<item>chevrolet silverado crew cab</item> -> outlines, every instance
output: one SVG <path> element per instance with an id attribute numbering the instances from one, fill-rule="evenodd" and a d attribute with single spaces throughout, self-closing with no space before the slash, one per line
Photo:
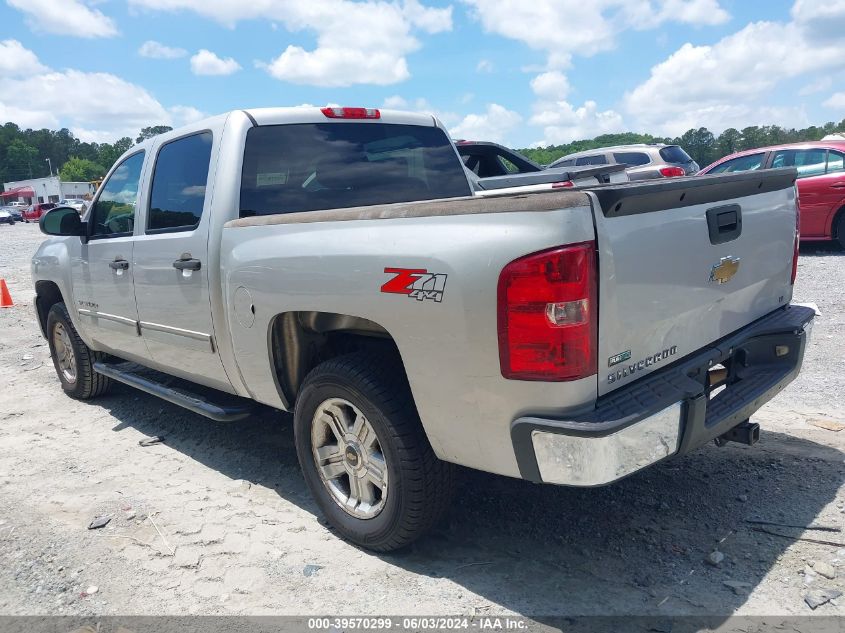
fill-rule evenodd
<path id="1" fill-rule="evenodd" d="M 791 303 L 797 256 L 795 169 L 572 188 L 530 194 L 475 197 L 456 149 L 440 122 L 426 115 L 363 108 L 297 108 L 238 110 L 154 137 L 132 148 L 115 163 L 83 216 L 68 208 L 51 209 L 39 222 L 49 236 L 32 258 L 37 314 L 63 390 L 78 400 L 103 395 L 114 380 L 129 384 L 218 421 L 234 422 L 250 415 L 257 403 L 293 413 L 295 444 L 305 481 L 331 525 L 352 542 L 381 552 L 401 547 L 423 534 L 448 507 L 455 464 L 530 481 L 575 486 L 603 485 L 713 440 L 753 443 L 759 431 L 748 417 L 797 376 L 815 312 Z"/>

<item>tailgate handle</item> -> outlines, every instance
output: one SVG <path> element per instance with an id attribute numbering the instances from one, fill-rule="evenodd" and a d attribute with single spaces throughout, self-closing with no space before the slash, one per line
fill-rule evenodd
<path id="1" fill-rule="evenodd" d="M 714 245 L 728 242 L 734 240 L 739 237 L 742 231 L 742 224 L 741 207 L 737 204 L 732 204 L 708 209 L 706 213 L 710 242 Z"/>

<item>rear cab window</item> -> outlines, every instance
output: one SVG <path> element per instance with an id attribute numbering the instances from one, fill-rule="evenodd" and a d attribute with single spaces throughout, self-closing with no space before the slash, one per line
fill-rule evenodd
<path id="1" fill-rule="evenodd" d="M 303 212 L 472 195 L 462 164 L 445 132 L 437 127 L 380 123 L 314 123 L 259 126 L 248 130 L 244 154 L 240 198 L 240 217 Z"/>

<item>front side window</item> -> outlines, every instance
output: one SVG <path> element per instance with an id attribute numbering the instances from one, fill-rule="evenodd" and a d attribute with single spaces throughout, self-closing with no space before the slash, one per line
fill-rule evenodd
<path id="1" fill-rule="evenodd" d="M 730 173 L 761 169 L 765 155 L 764 153 L 759 153 L 740 157 L 724 162 L 710 170 L 708 173 Z"/>
<path id="2" fill-rule="evenodd" d="M 332 123 L 294 124 L 252 127 L 247 134 L 241 182 L 240 217 L 343 208 L 472 195 L 462 164 L 447 135 L 439 128 L 426 126 L 343 122 Z M 474 166 L 471 159 L 466 164 L 471 170 Z"/>
<path id="3" fill-rule="evenodd" d="M 772 164 L 772 168 L 783 167 L 795 167 L 798 172 L 798 178 L 820 175 L 825 173 L 827 149 L 795 150 L 787 149 L 789 150 L 779 150 L 774 153 Z"/>
<path id="4" fill-rule="evenodd" d="M 192 230 L 198 226 L 204 206 L 213 138 L 210 130 L 172 141 L 162 146 L 157 157 L 152 180 L 147 227 L 147 233 Z"/>
<path id="5" fill-rule="evenodd" d="M 606 156 L 602 154 L 598 154 L 594 155 L 580 157 L 576 159 L 575 166 L 594 165 L 603 165 L 607 164 Z"/>
<path id="6" fill-rule="evenodd" d="M 92 236 L 116 236 L 132 234 L 140 181 L 144 158 L 143 151 L 126 158 L 114 171 L 102 186 L 102 190 L 92 210 Z"/>

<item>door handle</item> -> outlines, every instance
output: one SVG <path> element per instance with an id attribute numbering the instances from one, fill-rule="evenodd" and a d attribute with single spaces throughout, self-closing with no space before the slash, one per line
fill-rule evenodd
<path id="1" fill-rule="evenodd" d="M 833 188 L 840 189 L 845 188 L 845 182 L 837 182 L 833 184 L 832 183 L 831 188 Z"/>
<path id="2" fill-rule="evenodd" d="M 201 261 L 197 259 L 192 258 L 181 258 L 174 261 L 172 265 L 178 270 L 186 270 L 195 271 L 201 269 Z"/>
<path id="3" fill-rule="evenodd" d="M 109 263 L 110 268 L 114 270 L 127 270 L 129 267 L 129 261 L 122 259 L 117 259 Z"/>

